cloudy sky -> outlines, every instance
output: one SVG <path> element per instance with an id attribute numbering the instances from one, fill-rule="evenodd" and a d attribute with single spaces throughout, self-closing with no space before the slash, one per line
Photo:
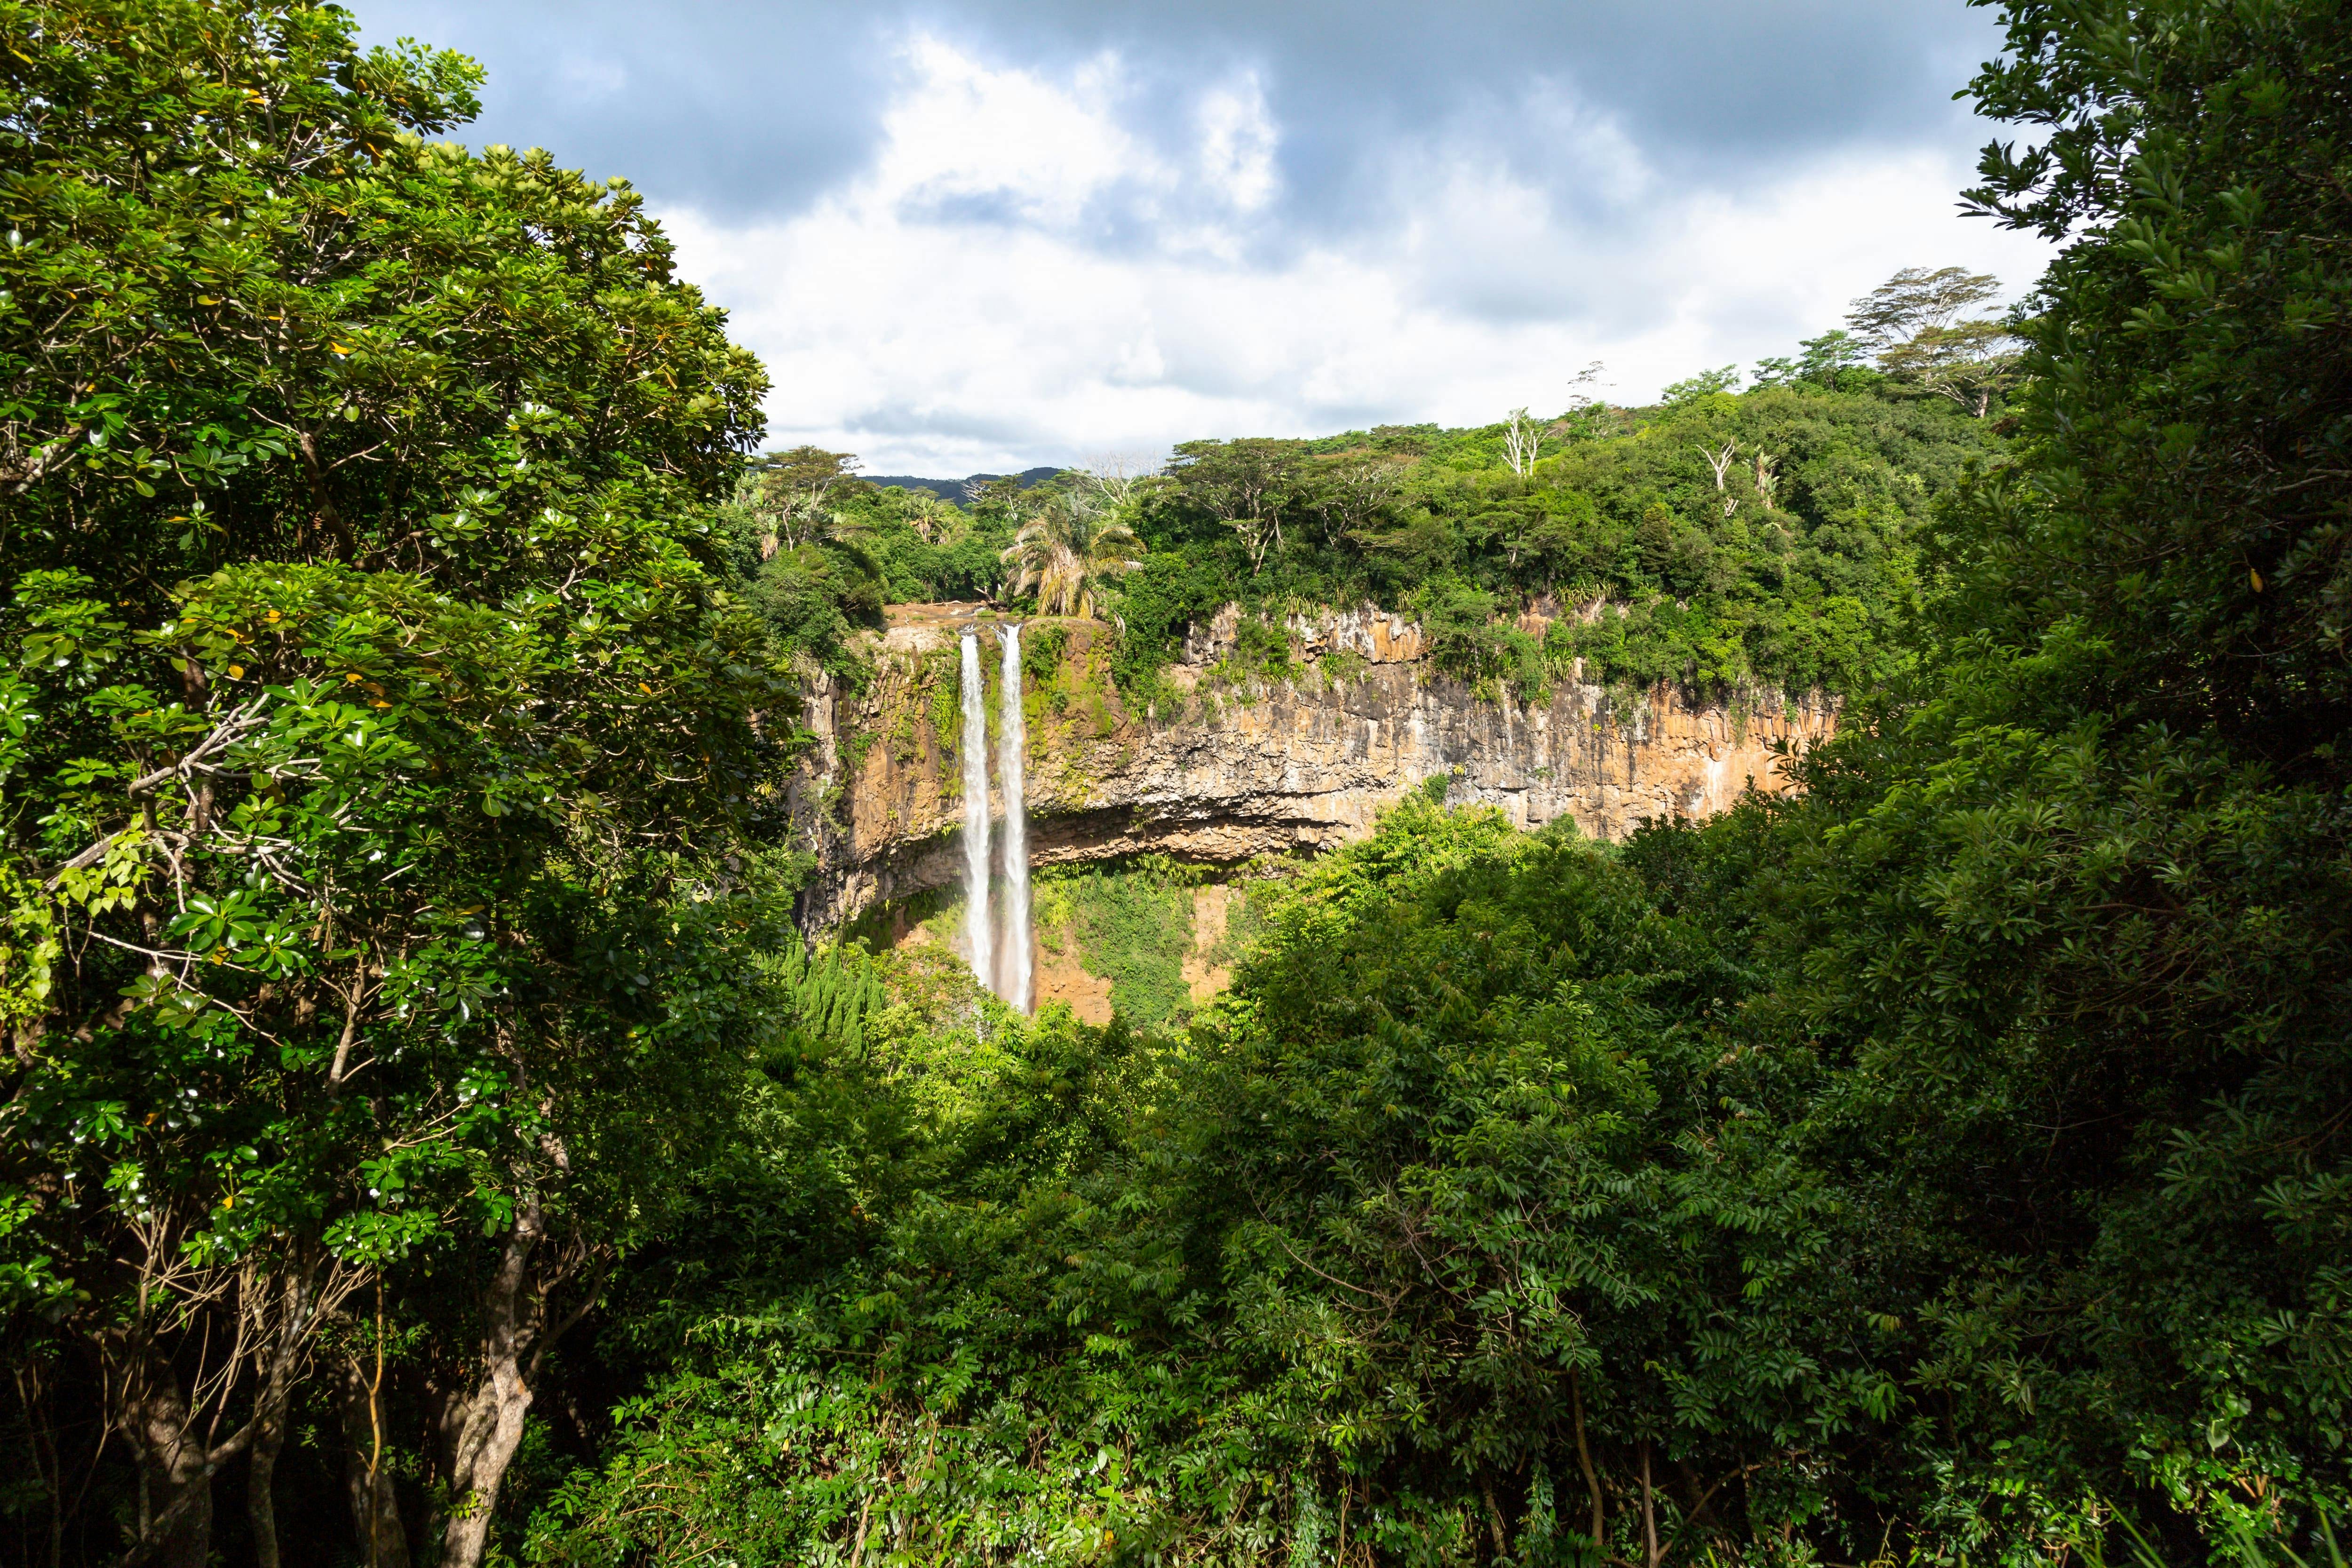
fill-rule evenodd
<path id="1" fill-rule="evenodd" d="M 485 113 L 465 140 L 550 147 L 564 163 L 633 180 L 677 240 L 682 263 L 771 368 L 770 446 L 811 442 L 861 454 L 869 471 L 942 475 L 1160 452 L 1194 436 L 1318 434 L 1381 423 L 1484 424 L 1515 405 L 1561 409 L 1579 369 L 1601 360 L 1602 395 L 1633 403 L 1699 369 L 1779 353 L 1841 320 L 1847 301 L 1905 265 L 1969 265 L 2023 292 L 2048 259 L 2044 244 L 1956 214 L 1978 147 L 1995 132 L 1951 97 L 1999 42 L 1993 18 L 1956 0 L 351 0 L 372 40 L 407 36 L 467 51 L 488 68 Z"/>

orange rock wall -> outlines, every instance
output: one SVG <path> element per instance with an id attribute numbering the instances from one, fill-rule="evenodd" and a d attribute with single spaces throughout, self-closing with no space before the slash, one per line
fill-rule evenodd
<path id="1" fill-rule="evenodd" d="M 1773 748 L 1783 742 L 1801 749 L 1835 730 L 1832 704 L 1759 699 L 1743 710 L 1687 703 L 1677 689 L 1662 687 L 1620 710 L 1600 687 L 1563 681 L 1538 705 L 1478 693 L 1431 665 L 1417 628 L 1397 617 L 1364 611 L 1293 626 L 1306 660 L 1300 679 L 1272 685 L 1220 686 L 1217 662 L 1233 639 L 1229 617 L 1195 629 L 1171 679 L 1183 696 L 1175 711 L 1128 712 L 1108 679 L 1110 628 L 1092 622 L 1030 623 L 1065 628 L 1066 644 L 1055 676 L 1024 692 L 1030 847 L 1035 865 L 1150 852 L 1220 863 L 1330 846 L 1366 835 L 1381 810 L 1439 773 L 1451 775 L 1450 798 L 1490 804 L 1527 828 L 1568 817 L 1594 837 L 1621 838 L 1645 818 L 1709 816 L 1730 805 L 1750 784 L 1770 792 L 1787 787 Z M 807 721 L 823 742 L 793 795 L 820 858 L 805 916 L 826 924 L 876 903 L 954 884 L 961 875 L 956 735 L 934 727 L 938 683 L 956 681 L 955 641 L 971 616 L 950 607 L 903 606 L 875 652 L 877 675 L 860 697 L 826 688 L 812 693 Z M 982 632 L 992 679 L 996 660 L 993 629 Z"/>

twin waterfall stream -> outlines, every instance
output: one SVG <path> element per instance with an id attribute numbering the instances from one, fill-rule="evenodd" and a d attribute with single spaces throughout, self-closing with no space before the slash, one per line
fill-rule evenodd
<path id="1" fill-rule="evenodd" d="M 965 631 L 961 640 L 962 792 L 965 859 L 965 942 L 973 973 L 1013 1007 L 1025 1014 L 1032 1008 L 1032 959 L 1024 794 L 1025 727 L 1022 703 L 1022 676 L 1019 626 L 999 628 L 1002 651 L 998 764 L 1004 811 L 1003 836 L 1003 884 L 1002 942 L 992 912 L 991 818 L 987 762 L 984 678 L 977 632 Z"/>

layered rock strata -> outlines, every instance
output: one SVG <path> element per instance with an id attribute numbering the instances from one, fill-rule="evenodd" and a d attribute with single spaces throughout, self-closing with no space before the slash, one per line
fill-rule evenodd
<path id="1" fill-rule="evenodd" d="M 1062 644 L 1051 671 L 1026 683 L 1029 831 L 1032 865 L 1150 853 L 1222 863 L 1333 845 L 1367 834 L 1381 810 L 1439 774 L 1449 777 L 1449 799 L 1490 804 L 1527 828 L 1570 817 L 1588 836 L 1622 838 L 1646 818 L 1712 816 L 1749 788 L 1786 789 L 1777 747 L 1802 748 L 1834 731 L 1834 705 L 1759 697 L 1741 708 L 1692 704 L 1669 686 L 1631 698 L 1571 679 L 1535 705 L 1470 686 L 1435 668 L 1416 626 L 1370 610 L 1293 623 L 1297 679 L 1226 681 L 1235 630 L 1232 615 L 1191 629 L 1183 661 L 1169 671 L 1172 700 L 1131 713 L 1108 679 L 1111 629 L 1094 622 L 1031 621 L 1033 641 Z M 954 686 L 957 635 L 983 614 L 970 605 L 896 606 L 863 693 L 823 686 L 811 693 L 806 721 L 820 741 L 793 794 L 820 858 L 803 912 L 812 926 L 855 916 L 872 904 L 951 885 L 961 874 L 961 786 L 952 725 L 940 722 L 940 683 Z"/>

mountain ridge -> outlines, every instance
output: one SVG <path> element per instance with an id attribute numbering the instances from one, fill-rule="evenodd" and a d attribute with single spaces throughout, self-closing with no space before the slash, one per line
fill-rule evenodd
<path id="1" fill-rule="evenodd" d="M 861 476 L 878 488 L 900 488 L 910 490 L 928 490 L 956 505 L 963 505 L 966 486 L 984 483 L 1007 476 L 996 473 L 976 473 L 961 479 L 925 478 L 901 475 Z M 1024 469 L 1013 475 L 1024 489 L 1033 488 L 1064 471 L 1061 467 L 1047 465 Z"/>

